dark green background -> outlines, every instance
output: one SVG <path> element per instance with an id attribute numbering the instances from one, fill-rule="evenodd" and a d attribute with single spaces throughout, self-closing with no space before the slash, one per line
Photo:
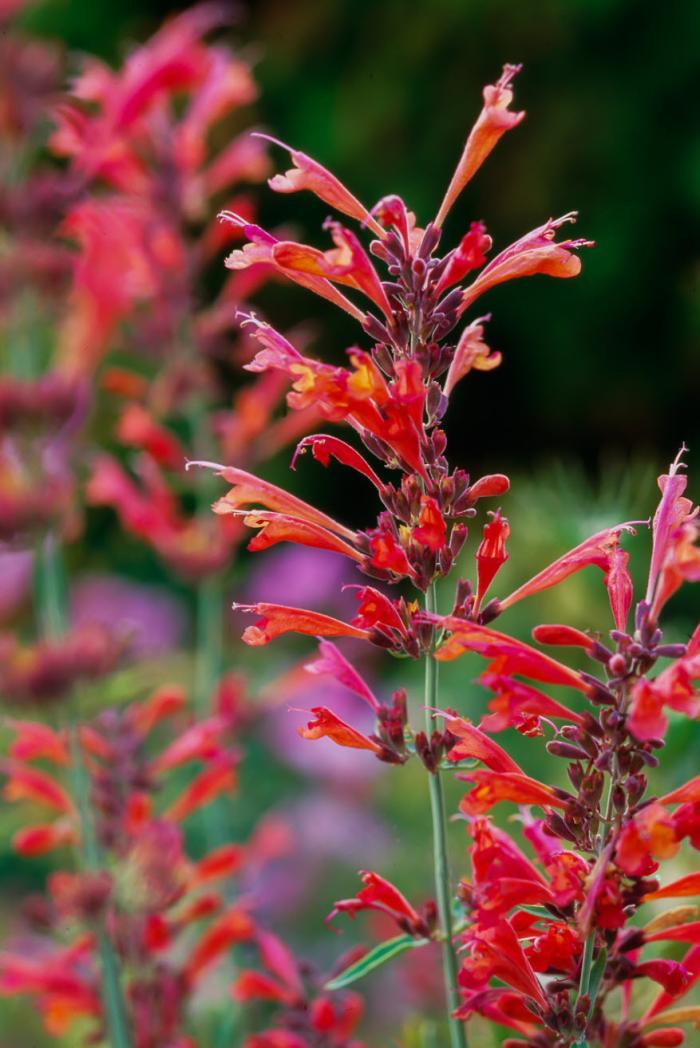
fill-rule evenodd
<path id="1" fill-rule="evenodd" d="M 660 3 L 615 0 L 432 0 L 428 3 L 391 0 L 264 0 L 239 5 L 233 35 L 256 59 L 261 95 L 254 117 L 269 130 L 328 164 L 369 204 L 391 190 L 404 195 L 422 223 L 433 215 L 479 106 L 482 86 L 496 78 L 504 61 L 526 64 L 517 82 L 516 107 L 528 110 L 525 122 L 505 138 L 454 209 L 445 233 L 448 245 L 476 218 L 482 218 L 501 247 L 549 217 L 577 208 L 581 215 L 577 233 L 598 241 L 595 250 L 585 252 L 583 275 L 576 281 L 525 280 L 497 289 L 475 306 L 479 312 L 493 311 L 489 341 L 504 353 L 503 367 L 464 386 L 452 417 L 453 453 L 473 466 L 500 456 L 506 465 L 529 465 L 533 460 L 565 454 L 595 467 L 604 455 L 636 453 L 662 464 L 683 440 L 698 447 L 700 375 L 698 347 L 698 213 L 700 209 L 700 140 L 698 133 L 700 6 L 683 0 Z M 24 16 L 35 28 L 116 61 L 132 40 L 143 39 L 175 5 L 133 0 L 53 0 Z M 292 198 L 268 196 L 262 218 L 270 224 L 292 217 L 301 236 L 322 245 L 324 208 L 305 193 Z M 325 330 L 320 348 L 329 354 L 358 337 L 353 325 L 313 302 Z M 300 320 L 313 305 L 298 294 L 275 290 L 266 308 L 276 320 Z"/>

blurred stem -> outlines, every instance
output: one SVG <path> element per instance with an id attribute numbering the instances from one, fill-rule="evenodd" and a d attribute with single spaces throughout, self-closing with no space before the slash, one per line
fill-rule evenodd
<path id="1" fill-rule="evenodd" d="M 197 709 L 203 711 L 221 674 L 223 657 L 222 590 L 221 576 L 217 574 L 208 576 L 199 582 L 196 591 L 196 639 L 194 692 Z"/>
<path id="2" fill-rule="evenodd" d="M 41 631 L 42 635 L 52 638 L 60 637 L 67 629 L 67 614 L 66 573 L 61 548 L 54 533 L 48 532 L 39 545 L 36 553 L 35 578 L 35 592 Z"/>
<path id="3" fill-rule="evenodd" d="M 129 1029 L 126 1006 L 121 983 L 120 964 L 104 924 L 104 917 L 100 917 L 96 932 L 101 968 L 101 992 L 104 1010 L 106 1031 L 110 1048 L 132 1048 L 133 1043 Z M 69 728 L 72 778 L 72 793 L 79 812 L 81 843 L 80 859 L 82 868 L 93 873 L 103 868 L 99 845 L 95 832 L 90 802 L 90 777 L 84 762 L 77 723 L 72 723 Z"/>
<path id="4" fill-rule="evenodd" d="M 458 966 L 453 942 L 452 897 L 447 848 L 446 820 L 444 795 L 439 768 L 429 778 L 433 840 L 433 855 L 436 896 L 440 925 L 443 935 L 442 947 L 444 980 L 451 1048 L 468 1048 L 464 1023 L 452 1017 L 460 1002 L 457 981 Z M 429 740 L 433 729 L 432 709 L 438 706 L 438 665 L 430 652 L 425 659 L 425 720 L 426 732 Z M 435 587 L 433 583 L 425 593 L 425 607 L 428 612 L 436 611 Z"/>
<path id="5" fill-rule="evenodd" d="M 67 626 L 66 574 L 61 547 L 54 533 L 47 533 L 37 552 L 36 591 L 43 635 L 56 638 L 66 633 Z M 100 959 L 102 999 L 110 1048 L 132 1048 L 120 978 L 119 962 L 101 919 L 96 934 Z M 84 762 L 77 721 L 68 726 L 68 734 L 71 758 L 72 794 L 79 815 L 81 844 L 78 862 L 81 869 L 93 872 L 102 868 L 100 852 L 95 832 L 90 805 L 90 778 Z"/>

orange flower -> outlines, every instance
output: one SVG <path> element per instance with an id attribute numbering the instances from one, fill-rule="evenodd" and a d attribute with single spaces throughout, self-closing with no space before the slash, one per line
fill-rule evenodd
<path id="1" fill-rule="evenodd" d="M 498 660 L 498 672 L 508 676 L 517 673 L 540 681 L 571 686 L 583 692 L 588 692 L 590 686 L 576 672 L 526 644 L 491 628 L 450 616 L 440 617 L 435 615 L 433 622 L 451 631 L 451 636 L 441 644 L 434 654 L 437 661 L 448 661 L 458 657 L 466 651 L 474 651 L 487 658 Z"/>
<path id="2" fill-rule="evenodd" d="M 576 212 L 572 212 L 557 219 L 552 219 L 524 236 L 496 256 L 480 273 L 476 279 L 464 292 L 459 312 L 464 312 L 473 301 L 492 287 L 509 280 L 539 274 L 562 278 L 576 277 L 581 272 L 581 259 L 572 252 L 583 247 L 593 246 L 593 242 L 582 239 L 572 239 L 556 242 L 555 238 L 557 231 L 563 223 L 576 222 Z"/>
<path id="3" fill-rule="evenodd" d="M 382 747 L 376 742 L 354 729 L 326 707 L 313 707 L 310 712 L 314 715 L 314 719 L 308 722 L 307 727 L 301 726 L 297 729 L 302 738 L 313 740 L 321 738 L 329 738 L 339 746 L 356 749 L 364 749 L 379 755 L 383 752 Z"/>
<path id="4" fill-rule="evenodd" d="M 490 313 L 475 320 L 462 332 L 454 352 L 447 375 L 444 387 L 445 396 L 449 396 L 457 383 L 473 369 L 481 371 L 489 371 L 500 365 L 502 358 L 501 352 L 492 352 L 487 344 L 483 341 L 484 323 L 490 319 Z"/>
<path id="5" fill-rule="evenodd" d="M 486 86 L 483 92 L 484 106 L 467 140 L 464 150 L 435 219 L 435 225 L 440 227 L 453 204 L 464 188 L 489 155 L 505 132 L 520 123 L 525 116 L 524 112 L 512 112 L 508 108 L 513 98 L 513 92 L 510 85 L 513 78 L 521 69 L 521 65 L 505 65 L 500 79 L 493 85 Z"/>
<path id="6" fill-rule="evenodd" d="M 323 252 L 316 248 L 287 241 L 280 242 L 272 248 L 272 257 L 276 265 L 285 273 L 305 273 L 350 287 L 363 293 L 391 320 L 392 309 L 378 276 L 355 234 L 338 223 L 331 222 L 327 224 L 336 248 Z"/>
<path id="7" fill-rule="evenodd" d="M 234 604 L 233 609 L 256 614 L 261 616 L 258 622 L 245 630 L 242 638 L 249 646 L 258 646 L 266 644 L 280 635 L 291 632 L 312 636 L 348 636 L 365 640 L 369 639 L 369 632 L 323 614 L 292 607 L 267 603 L 259 603 L 251 605 Z"/>
<path id="8" fill-rule="evenodd" d="M 282 193 L 291 193 L 303 190 L 309 190 L 334 209 L 367 225 L 380 237 L 384 237 L 384 231 L 360 202 L 331 172 L 303 152 L 291 148 L 275 138 L 258 133 L 253 134 L 272 142 L 289 152 L 295 166 L 283 174 L 274 175 L 268 183 L 274 191 Z"/>
<path id="9" fill-rule="evenodd" d="M 509 801 L 520 804 L 535 804 L 546 808 L 551 807 L 566 808 L 566 802 L 562 800 L 554 789 L 520 772 L 499 772 L 483 769 L 458 774 L 457 778 L 474 784 L 473 789 L 460 801 L 460 811 L 467 816 L 472 816 L 484 814 L 500 801 Z"/>

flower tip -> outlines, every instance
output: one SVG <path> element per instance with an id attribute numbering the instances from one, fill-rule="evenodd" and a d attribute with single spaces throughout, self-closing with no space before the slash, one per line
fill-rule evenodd
<path id="1" fill-rule="evenodd" d="M 224 209 L 217 214 L 217 220 L 221 222 L 228 222 L 234 225 L 238 228 L 242 228 L 249 224 L 247 220 L 233 211 L 226 209 Z"/>
<path id="2" fill-rule="evenodd" d="M 508 88 L 511 84 L 514 77 L 520 73 L 523 68 L 523 63 L 507 63 L 504 64 L 501 76 L 497 82 L 496 86 L 503 89 Z"/>
<path id="3" fill-rule="evenodd" d="M 262 139 L 268 141 L 277 146 L 290 152 L 292 152 L 292 148 L 277 138 L 264 132 L 255 131 L 250 132 L 250 137 Z"/>
<path id="4" fill-rule="evenodd" d="M 226 467 L 222 464 L 206 460 L 191 460 L 185 459 L 185 471 L 188 471 L 194 467 L 210 469 L 220 474 Z"/>

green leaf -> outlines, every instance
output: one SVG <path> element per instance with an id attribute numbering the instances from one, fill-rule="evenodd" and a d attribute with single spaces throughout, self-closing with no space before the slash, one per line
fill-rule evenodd
<path id="1" fill-rule="evenodd" d="M 590 975 L 588 992 L 591 1000 L 591 1013 L 595 1003 L 606 966 L 608 953 L 606 949 L 602 947 L 591 969 Z"/>
<path id="2" fill-rule="evenodd" d="M 426 945 L 431 941 L 427 939 L 418 939 L 406 934 L 386 941 L 373 948 L 358 961 L 351 965 L 337 976 L 326 983 L 324 989 L 329 990 L 336 990 L 341 989 L 362 978 L 377 968 L 410 949 Z"/>

